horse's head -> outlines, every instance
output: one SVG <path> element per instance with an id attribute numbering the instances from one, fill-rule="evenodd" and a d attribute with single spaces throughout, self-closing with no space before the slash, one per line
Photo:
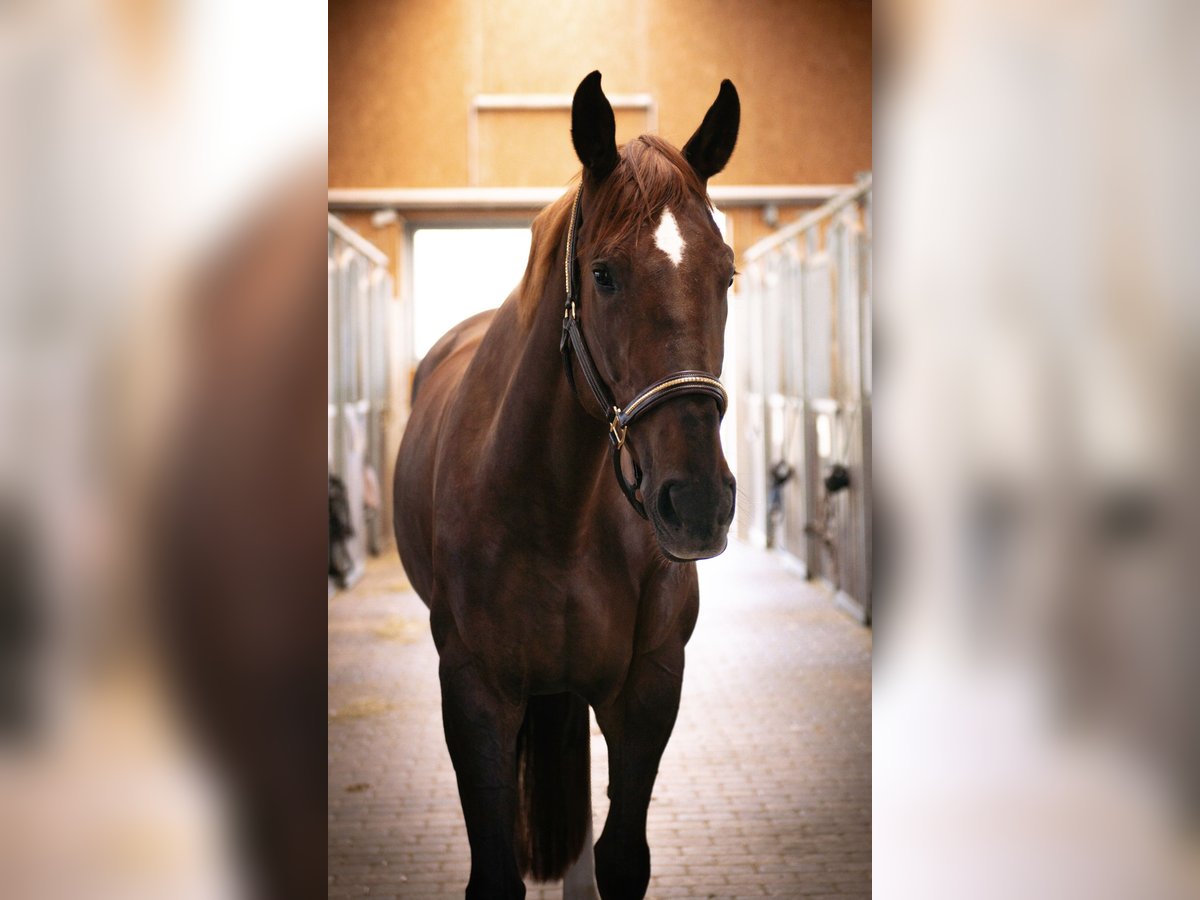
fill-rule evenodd
<path id="1" fill-rule="evenodd" d="M 583 211 L 575 249 L 581 321 L 588 349 L 617 406 L 626 406 L 666 376 L 692 371 L 718 376 L 722 369 L 728 291 L 734 275 L 734 255 L 714 223 L 706 188 L 707 180 L 725 167 L 736 141 L 740 112 L 737 93 L 729 81 L 722 82 L 718 96 L 682 153 L 655 136 L 643 136 L 617 149 L 613 110 L 601 90 L 599 72 L 593 72 L 578 87 L 572 109 L 572 139 L 584 169 L 580 203 Z M 651 408 L 628 429 L 625 446 L 642 473 L 639 489 L 643 506 L 665 554 L 679 560 L 706 558 L 723 552 L 734 508 L 735 484 L 718 439 L 722 403 L 709 392 L 675 392 Z"/>

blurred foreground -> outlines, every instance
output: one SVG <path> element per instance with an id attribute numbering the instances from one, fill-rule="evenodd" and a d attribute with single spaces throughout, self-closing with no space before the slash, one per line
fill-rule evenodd
<path id="1" fill-rule="evenodd" d="M 1200 9 L 1192 2 L 933 2 L 876 5 L 882 32 L 877 117 L 877 461 L 880 559 L 874 704 L 875 893 L 879 898 L 1162 898 L 1200 896 L 1200 705 L 1196 701 L 1200 608 L 1196 601 L 1196 320 L 1200 266 L 1196 246 Z"/>
<path id="2" fill-rule="evenodd" d="M 0 436 L 0 895 L 7 897 L 301 897 L 324 895 L 325 628 L 323 455 L 325 8 L 318 4 L 116 3 L 52 0 L 0 8 Z"/>

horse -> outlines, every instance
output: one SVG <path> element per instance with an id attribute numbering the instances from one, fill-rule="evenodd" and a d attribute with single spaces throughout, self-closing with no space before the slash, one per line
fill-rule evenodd
<path id="1" fill-rule="evenodd" d="M 739 94 L 728 79 L 682 152 L 655 135 L 643 135 L 618 148 L 613 110 L 594 71 L 579 84 L 571 105 L 571 138 L 582 167 L 577 186 L 536 216 L 524 278 L 500 307 L 453 327 L 426 355 L 414 376 L 412 412 L 397 455 L 394 518 L 399 555 L 415 590 L 428 607 L 439 667 L 445 739 L 454 768 L 472 857 L 466 898 L 524 898 L 524 875 L 541 882 L 564 878 L 564 896 L 643 898 L 651 877 L 646 815 L 657 771 L 678 712 L 686 647 L 699 613 L 696 561 L 723 553 L 734 509 L 735 483 L 720 446 L 719 426 L 728 399 L 720 383 L 728 290 L 735 274 L 734 255 L 714 223 L 706 182 L 726 166 L 736 142 L 740 113 Z M 609 810 L 600 838 L 592 845 L 589 706 L 609 746 Z"/>

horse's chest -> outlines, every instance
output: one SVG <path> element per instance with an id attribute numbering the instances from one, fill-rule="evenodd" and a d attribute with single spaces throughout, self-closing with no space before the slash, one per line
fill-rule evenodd
<path id="1" fill-rule="evenodd" d="M 592 573 L 574 573 L 547 566 L 535 571 L 493 571 L 490 577 L 459 593 L 454 617 L 464 641 L 506 681 L 518 681 L 529 694 L 573 690 L 597 700 L 620 688 L 637 644 L 639 613 L 644 598 L 641 584 L 617 585 Z"/>

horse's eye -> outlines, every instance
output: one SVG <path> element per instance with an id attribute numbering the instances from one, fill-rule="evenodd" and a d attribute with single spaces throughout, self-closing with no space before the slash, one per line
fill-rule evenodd
<path id="1" fill-rule="evenodd" d="M 606 266 L 600 265 L 593 266 L 593 274 L 596 284 L 601 288 L 605 290 L 613 290 L 615 286 L 610 273 Z"/>
<path id="2" fill-rule="evenodd" d="M 734 282 L 734 278 L 732 276 L 729 280 L 728 285 L 731 288 Z"/>

